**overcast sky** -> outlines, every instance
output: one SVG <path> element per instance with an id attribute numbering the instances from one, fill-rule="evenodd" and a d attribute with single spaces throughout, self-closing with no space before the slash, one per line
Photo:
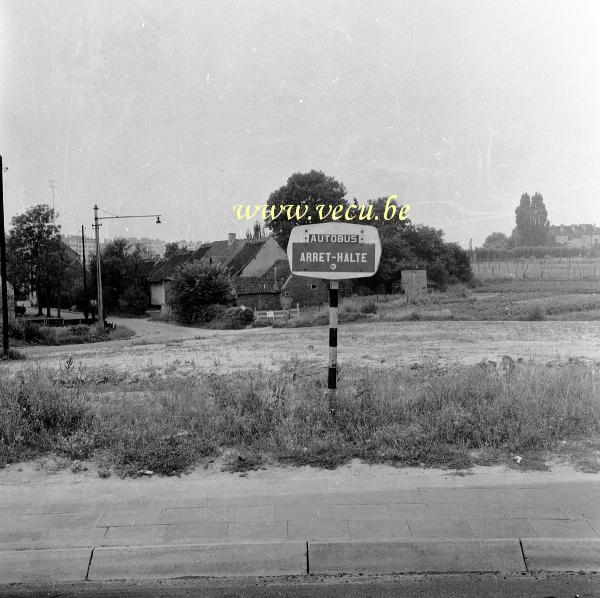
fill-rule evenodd
<path id="1" fill-rule="evenodd" d="M 262 203 L 295 172 L 316 169 L 338 178 L 359 201 L 397 193 L 403 202 L 412 204 L 412 220 L 445 229 L 446 239 L 479 245 L 492 230 L 510 233 L 520 193 L 542 192 L 553 224 L 600 222 L 600 2 L 571 0 L 467 1 L 276 1 L 0 0 L 1 103 L 0 148 L 7 171 L 4 176 L 6 220 L 37 203 L 52 202 L 48 179 L 56 180 L 55 201 L 64 233 L 77 233 L 83 223 L 90 235 L 94 203 L 112 214 L 162 213 L 164 223 L 156 226 L 152 220 L 106 221 L 102 236 L 148 236 L 166 239 L 215 240 L 233 231 L 243 235 L 248 225 L 234 220 L 233 203 Z"/>

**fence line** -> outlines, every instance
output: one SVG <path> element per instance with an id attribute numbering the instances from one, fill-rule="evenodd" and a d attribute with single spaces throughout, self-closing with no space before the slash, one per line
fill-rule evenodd
<path id="1" fill-rule="evenodd" d="M 254 318 L 256 321 L 265 320 L 271 320 L 275 321 L 276 318 L 285 319 L 300 318 L 300 308 L 298 303 L 295 308 L 291 308 L 282 310 L 254 310 Z"/>

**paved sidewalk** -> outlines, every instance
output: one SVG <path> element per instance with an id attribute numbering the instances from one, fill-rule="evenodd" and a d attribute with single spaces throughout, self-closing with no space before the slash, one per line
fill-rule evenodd
<path id="1" fill-rule="evenodd" d="M 308 476 L 266 477 L 197 479 L 121 480 L 96 480 L 89 484 L 37 488 L 5 487 L 0 490 L 0 584 L 13 582 L 176 577 L 184 575 L 290 575 L 370 572 L 375 573 L 450 571 L 600 570 L 600 480 L 597 475 L 569 477 L 534 473 L 454 477 L 442 474 L 407 477 L 390 475 L 369 477 L 362 468 L 357 476 L 336 476 L 336 472 L 319 472 Z"/>

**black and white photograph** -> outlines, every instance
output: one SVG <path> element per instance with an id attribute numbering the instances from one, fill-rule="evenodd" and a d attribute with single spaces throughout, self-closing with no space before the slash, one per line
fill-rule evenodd
<path id="1" fill-rule="evenodd" d="M 265 597 L 578 598 L 600 596 L 600 2 L 589 0 L 0 0 L 0 597 L 253 598 Z"/>

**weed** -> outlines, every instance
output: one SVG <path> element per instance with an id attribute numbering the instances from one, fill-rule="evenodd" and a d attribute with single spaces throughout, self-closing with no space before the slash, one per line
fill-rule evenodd
<path id="1" fill-rule="evenodd" d="M 3 359 L 14 360 L 25 360 L 26 358 L 25 354 L 22 352 L 14 348 L 10 347 L 6 356 L 2 356 Z"/>
<path id="2" fill-rule="evenodd" d="M 600 438 L 600 382 L 596 368 L 573 362 L 551 369 L 535 364 L 516 364 L 509 377 L 493 368 L 461 367 L 449 371 L 431 367 L 396 371 L 367 369 L 342 371 L 335 395 L 327 394 L 320 379 L 315 379 L 314 366 L 294 359 L 273 373 L 260 369 L 232 376 L 216 374 L 155 380 L 134 391 L 125 381 L 112 380 L 114 391 L 101 390 L 93 381 L 99 374 L 92 371 L 79 386 L 53 385 L 49 372 L 26 370 L 15 379 L 0 381 L 0 462 L 5 463 L 54 451 L 74 462 L 102 455 L 102 467 L 133 476 L 148 471 L 164 475 L 181 474 L 204 458 L 223 453 L 236 455 L 226 467 L 234 472 L 257 468 L 267 461 L 333 468 L 355 457 L 370 462 L 462 468 L 495 455 L 524 454 L 527 468 L 543 466 L 536 453 L 555 450 L 563 442 L 575 443 Z M 578 459 L 588 469 L 594 466 L 581 455 Z"/>
<path id="3" fill-rule="evenodd" d="M 545 311 L 541 305 L 534 305 L 527 311 L 525 319 L 531 321 L 541 321 L 545 320 L 546 316 Z"/>

